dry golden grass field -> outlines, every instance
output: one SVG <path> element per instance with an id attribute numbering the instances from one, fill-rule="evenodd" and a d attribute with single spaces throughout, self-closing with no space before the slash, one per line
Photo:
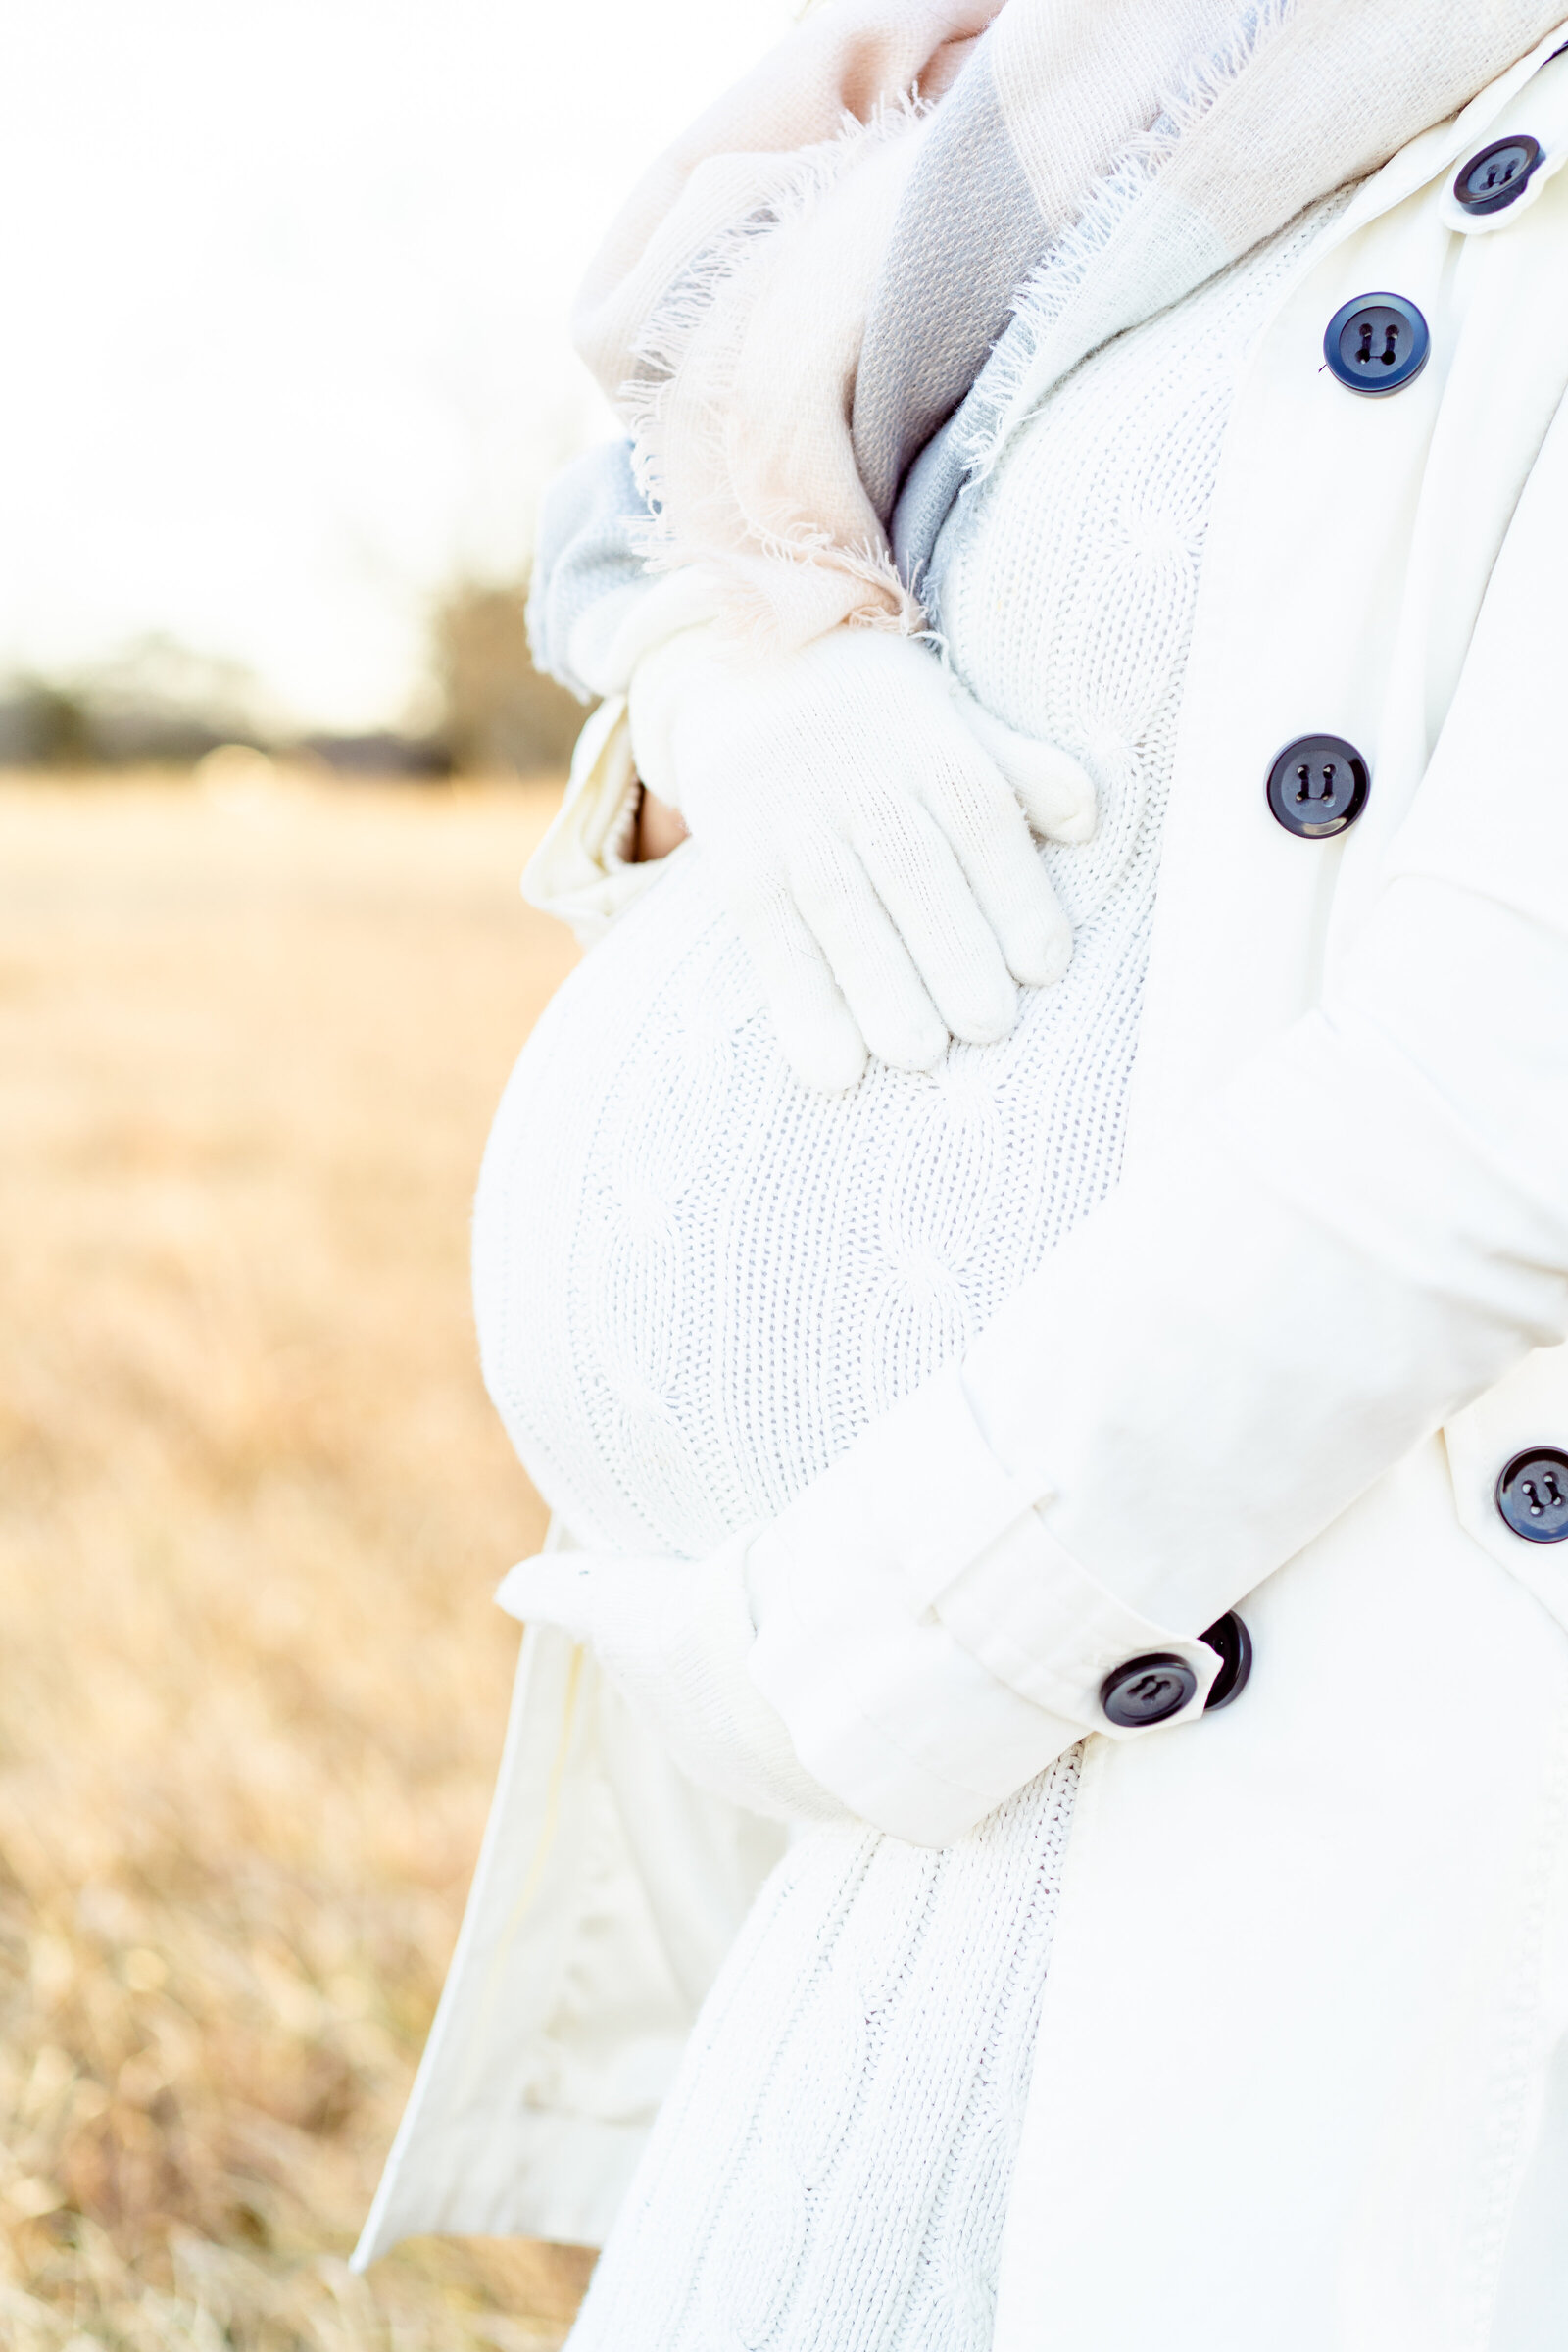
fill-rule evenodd
<path id="1" fill-rule="evenodd" d="M 344 2267 L 428 2023 L 473 1862 L 500 1740 L 517 1633 L 489 1603 L 498 1574 L 536 1544 L 543 1517 L 480 1389 L 466 1293 L 467 1207 L 486 1128 L 510 1063 L 574 954 L 564 933 L 522 906 L 515 878 L 554 803 L 550 787 L 456 791 L 247 782 L 208 789 L 182 780 L 0 785 L 0 2342 L 8 2352 L 464 2352 L 559 2343 L 586 2273 L 586 2257 L 537 2247 L 419 2243 L 356 2281 Z"/>

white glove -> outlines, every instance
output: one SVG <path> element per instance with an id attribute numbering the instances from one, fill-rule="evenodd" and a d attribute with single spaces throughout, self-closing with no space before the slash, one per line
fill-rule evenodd
<path id="1" fill-rule="evenodd" d="M 632 1713 L 657 1736 L 691 1781 L 763 1816 L 789 1820 L 842 1819 L 845 1809 L 801 1767 L 782 1720 L 751 1680 L 747 1667 L 756 1637 L 743 1584 L 749 1539 L 741 1537 L 699 1563 L 659 1556 L 629 1559 L 564 1550 L 525 1560 L 510 1572 L 496 1594 L 503 1609 L 525 1622 L 552 1624 L 589 1646 Z"/>
<path id="2" fill-rule="evenodd" d="M 870 1053 L 911 1071 L 935 1065 L 952 1037 L 982 1045 L 1006 1035 L 1016 1014 L 1015 982 L 1044 987 L 1061 978 L 1071 955 L 1071 930 L 1030 836 L 1080 843 L 1094 831 L 1094 787 L 1077 762 L 1056 748 L 1029 741 L 980 710 L 922 643 L 864 628 L 841 627 L 796 651 L 776 655 L 740 652 L 705 627 L 690 629 L 643 658 L 631 675 L 629 723 L 639 772 L 648 789 L 679 809 L 709 858 L 766 993 L 783 1052 L 805 1082 L 831 1093 L 855 1086 Z"/>

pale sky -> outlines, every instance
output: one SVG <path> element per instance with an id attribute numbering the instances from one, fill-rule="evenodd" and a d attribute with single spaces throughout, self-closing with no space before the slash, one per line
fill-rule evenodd
<path id="1" fill-rule="evenodd" d="M 416 675 L 425 599 L 456 571 L 507 577 L 524 559 L 536 483 L 553 462 L 610 423 L 567 347 L 564 317 L 574 283 L 629 183 L 677 127 L 787 27 L 789 0 L 10 0 L 0 24 L 0 669 L 70 670 L 154 631 L 253 666 L 293 720 L 351 729 L 398 719 Z"/>

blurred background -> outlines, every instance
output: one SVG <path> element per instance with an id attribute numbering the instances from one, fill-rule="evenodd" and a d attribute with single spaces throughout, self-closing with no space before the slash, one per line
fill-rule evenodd
<path id="1" fill-rule="evenodd" d="M 575 951 L 516 896 L 517 872 L 552 812 L 580 710 L 529 667 L 522 622 L 537 492 L 552 468 L 612 422 L 568 351 L 570 292 L 623 192 L 673 131 L 786 26 L 788 0 L 54 0 L 0 19 L 0 2342 L 19 2351 L 517 2352 L 560 2342 L 589 2268 L 583 2253 L 478 2241 L 415 2243 L 358 2281 L 344 2268 L 431 2016 L 484 1821 L 516 1644 L 488 1596 L 543 1520 L 480 1390 L 466 1292 L 466 1212 L 487 1125 L 512 1060 Z"/>

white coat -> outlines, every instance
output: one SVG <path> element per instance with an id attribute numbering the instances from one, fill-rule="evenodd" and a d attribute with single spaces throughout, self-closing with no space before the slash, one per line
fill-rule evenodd
<path id="1" fill-rule="evenodd" d="M 1251 1684 L 1229 1709 L 1127 1740 L 1089 1739 L 1004 2255 L 996 2352 L 1558 2352 L 1568 2340 L 1568 1544 L 1526 1541 L 1499 1516 L 1494 1488 L 1512 1456 L 1568 1442 L 1568 30 L 1368 181 L 1286 289 L 1238 394 L 1212 514 L 1183 709 L 1123 1193 L 1065 1249 L 1052 1294 L 1054 1361 L 1003 1335 L 977 1418 L 1010 1477 L 1031 1447 L 1032 1494 L 1053 1546 L 1151 1620 L 1192 1630 L 1239 1600 L 1256 1645 Z M 601 2239 L 702 1995 L 780 1837 L 680 1780 L 562 1635 L 529 1634 L 498 1797 L 447 1993 L 360 2256 L 429 2229 Z M 1358 744 L 1374 775 L 1366 812 L 1336 842 L 1298 841 L 1269 816 L 1261 784 L 1282 743 L 1319 729 Z M 1427 369 L 1397 396 L 1358 399 L 1323 368 L 1324 325 L 1345 301 L 1388 288 L 1420 306 L 1433 334 Z M 1024 1646 L 1029 1594 L 988 1576 L 975 1542 L 930 1569 L 921 1595 L 996 1657 Z M 1460 160 L 1515 129 L 1547 150 L 1525 199 L 1476 222 L 1450 194 Z M 812 1733 L 841 1797 L 889 1742 L 852 1659 L 838 1721 Z M 916 1504 L 941 1497 L 917 1446 L 905 1465 Z M 919 1836 L 919 1759 L 905 1796 Z"/>

